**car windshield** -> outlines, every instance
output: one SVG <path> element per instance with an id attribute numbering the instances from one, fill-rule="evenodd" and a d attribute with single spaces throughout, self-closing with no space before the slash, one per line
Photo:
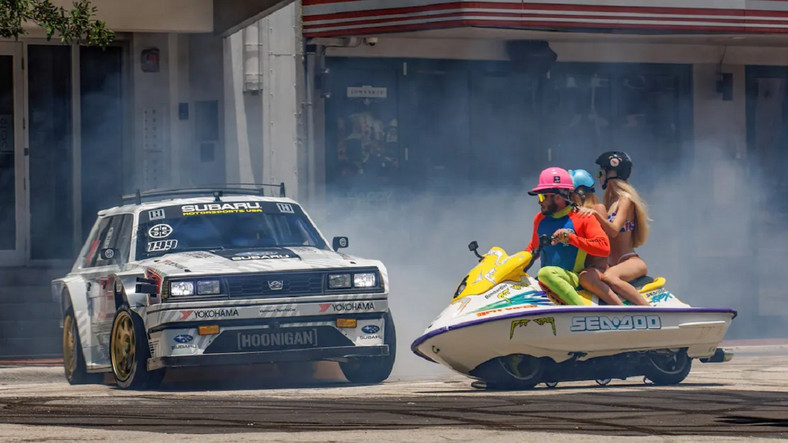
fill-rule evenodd
<path id="1" fill-rule="evenodd" d="M 267 248 L 276 247 L 309 246 L 328 250 L 326 243 L 298 205 L 286 203 L 246 201 L 244 202 L 218 202 L 171 206 L 141 212 L 139 216 L 139 229 L 137 239 L 137 259 L 159 256 L 167 253 L 200 250 Z"/>

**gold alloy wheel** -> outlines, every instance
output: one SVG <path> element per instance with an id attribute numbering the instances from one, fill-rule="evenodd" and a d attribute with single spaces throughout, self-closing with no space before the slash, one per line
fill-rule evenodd
<path id="1" fill-rule="evenodd" d="M 72 313 L 67 313 L 64 319 L 62 343 L 63 361 L 67 379 L 72 380 L 77 369 L 77 352 L 75 328 L 76 328 L 76 323 Z"/>
<path id="2" fill-rule="evenodd" d="M 130 313 L 124 310 L 118 313 L 113 326 L 112 337 L 111 359 L 113 370 L 117 379 L 121 381 L 127 380 L 132 374 L 136 359 L 135 350 L 136 341 L 135 338 L 133 320 Z"/>

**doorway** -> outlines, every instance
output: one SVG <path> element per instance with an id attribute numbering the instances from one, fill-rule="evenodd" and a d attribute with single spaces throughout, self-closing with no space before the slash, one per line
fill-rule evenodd
<path id="1" fill-rule="evenodd" d="M 23 150 L 22 114 L 23 98 L 21 57 L 22 49 L 21 43 L 0 43 L 0 263 L 15 265 L 22 264 L 25 256 L 25 208 L 24 187 L 25 152 Z"/>

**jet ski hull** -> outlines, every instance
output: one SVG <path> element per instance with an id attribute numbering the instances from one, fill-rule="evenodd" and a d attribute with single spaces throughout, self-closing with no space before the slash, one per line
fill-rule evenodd
<path id="1" fill-rule="evenodd" d="M 471 319 L 462 317 L 451 323 L 431 328 L 413 342 L 412 349 L 416 354 L 467 375 L 480 365 L 497 357 L 512 355 L 524 355 L 539 358 L 549 358 L 557 364 L 571 359 L 580 361 L 631 352 L 667 349 L 685 349 L 689 358 L 708 358 L 714 355 L 736 313 L 730 309 L 690 307 L 572 306 L 538 306 L 509 313 L 500 312 Z"/>

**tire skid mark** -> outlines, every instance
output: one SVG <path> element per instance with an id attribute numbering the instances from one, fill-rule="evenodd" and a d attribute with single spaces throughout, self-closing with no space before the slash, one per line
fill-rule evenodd
<path id="1" fill-rule="evenodd" d="M 573 431 L 605 435 L 711 435 L 715 436 L 746 435 L 784 436 L 785 421 L 761 417 L 770 412 L 778 413 L 786 403 L 784 393 L 743 391 L 695 392 L 679 389 L 664 389 L 647 392 L 570 393 L 558 391 L 551 395 L 528 396 L 528 391 L 515 395 L 434 395 L 426 397 L 400 396 L 335 398 L 329 397 L 306 397 L 297 400 L 265 397 L 226 398 L 194 395 L 176 397 L 146 394 L 134 396 L 5 398 L 0 403 L 3 412 L 0 422 L 24 424 L 117 429 L 177 430 L 197 434 L 236 431 L 325 431 L 373 429 L 388 430 L 443 426 L 525 431 Z M 659 417 L 659 424 L 642 424 L 650 417 Z M 711 411 L 701 407 L 715 406 Z"/>

